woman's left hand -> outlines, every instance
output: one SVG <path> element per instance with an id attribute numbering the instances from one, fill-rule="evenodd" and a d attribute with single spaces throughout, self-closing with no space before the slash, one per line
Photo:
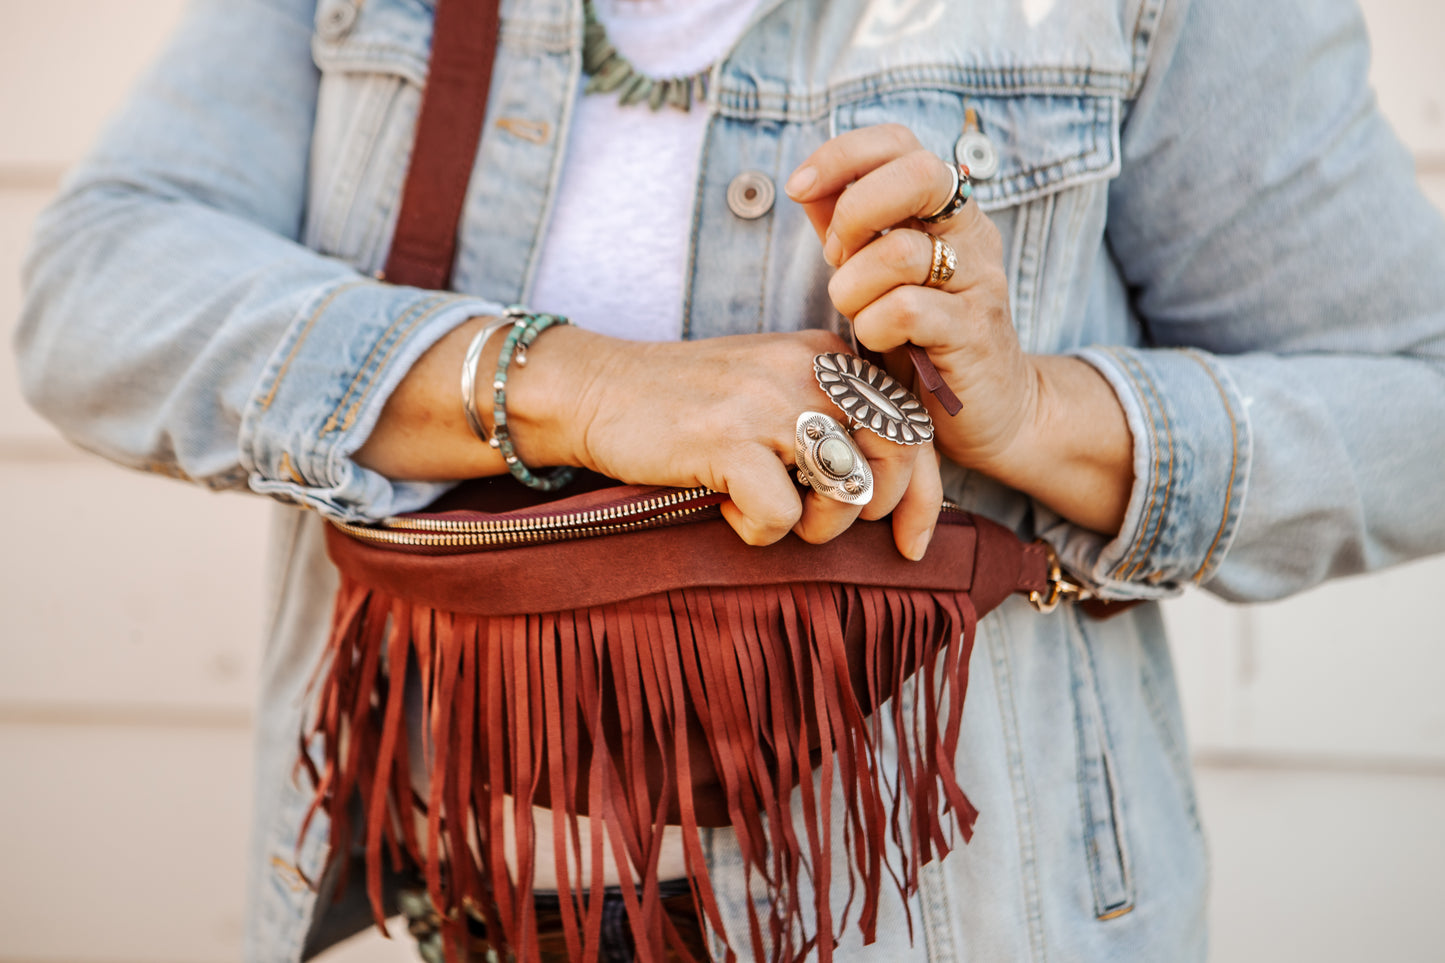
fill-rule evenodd
<path id="1" fill-rule="evenodd" d="M 1133 481 L 1132 440 L 1118 397 L 1094 368 L 1074 357 L 1026 354 L 1012 324 L 999 231 L 971 200 L 947 220 L 928 225 L 919 219 L 940 209 L 950 199 L 955 181 L 945 161 L 925 149 L 906 126 L 888 124 L 846 132 L 826 142 L 796 169 L 785 188 L 804 207 L 824 246 L 824 258 L 837 269 L 828 287 L 833 305 L 852 322 L 857 342 L 888 357 L 890 370 L 912 385 L 934 419 L 936 449 L 959 464 L 984 473 L 1037 498 L 1077 523 L 1109 534 L 1119 531 Z M 909 342 L 923 349 L 963 406 L 958 416 L 950 416 L 932 395 L 921 391 L 900 349 Z M 943 239 L 958 255 L 954 275 L 937 286 L 927 286 L 933 259 L 933 235 Z"/>
<path id="2" fill-rule="evenodd" d="M 824 244 L 824 256 L 837 270 L 828 287 L 836 309 L 852 322 L 857 342 L 874 351 L 889 354 L 909 342 L 925 349 L 941 375 L 963 404 L 963 415 L 951 418 L 931 395 L 917 390 L 935 421 L 936 447 L 959 464 L 985 471 L 1002 459 L 1035 417 L 1038 404 L 1038 374 L 1030 356 L 1021 349 L 1012 324 L 1000 237 L 994 225 L 971 201 L 950 219 L 930 226 L 917 219 L 938 209 L 948 199 L 954 181 L 944 161 L 924 148 L 905 126 L 884 125 L 847 132 L 827 142 L 803 163 L 786 184 L 789 194 L 803 205 Z M 944 239 L 957 253 L 956 273 L 939 287 L 925 286 L 934 256 L 930 233 Z M 913 374 L 889 363 L 908 384 Z"/>

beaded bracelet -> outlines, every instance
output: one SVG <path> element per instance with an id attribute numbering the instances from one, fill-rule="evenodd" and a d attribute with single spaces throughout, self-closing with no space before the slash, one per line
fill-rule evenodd
<path id="1" fill-rule="evenodd" d="M 500 451 L 512 475 L 524 484 L 534 489 L 547 492 L 559 490 L 573 479 L 576 469 L 569 466 L 560 467 L 546 477 L 536 475 L 518 456 L 510 436 L 506 410 L 506 385 L 509 368 L 514 359 L 519 367 L 526 365 L 526 351 L 541 333 L 554 325 L 571 323 L 562 316 L 526 312 L 518 308 L 508 308 L 507 316 L 516 318 L 515 324 L 508 333 L 501 350 L 494 380 L 493 432 L 489 444 Z"/>

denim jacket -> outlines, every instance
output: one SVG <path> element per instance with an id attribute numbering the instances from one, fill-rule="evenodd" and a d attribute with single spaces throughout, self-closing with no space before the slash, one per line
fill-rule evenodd
<path id="1" fill-rule="evenodd" d="M 1368 53 L 1360 16 L 1347 0 L 764 0 L 744 35 L 716 67 L 697 186 L 683 331 L 690 338 L 836 324 L 825 289 L 829 272 L 801 209 L 782 199 L 762 218 L 734 216 L 726 188 L 742 170 L 761 171 L 776 183 L 829 135 L 868 124 L 899 121 L 948 157 L 972 108 L 999 161 L 974 194 L 1002 232 L 1014 324 L 1027 351 L 1078 353 L 1116 390 L 1134 436 L 1134 487 L 1122 533 L 1110 539 L 1080 529 L 989 479 L 945 465 L 947 493 L 969 508 L 1055 543 L 1070 569 L 1106 598 L 1160 599 L 1195 583 L 1232 599 L 1272 599 L 1334 577 L 1445 549 L 1445 487 L 1437 479 L 1445 438 L 1445 226 L 1415 188 L 1411 159 L 1386 126 L 1366 85 Z M 486 130 L 466 201 L 452 294 L 387 285 L 372 278 L 385 259 L 427 68 L 432 0 L 196 0 L 167 51 L 38 224 L 18 345 L 28 398 L 79 444 L 132 468 L 276 496 L 273 601 L 260 707 L 247 959 L 294 961 L 361 924 L 357 885 L 327 914 L 308 885 L 324 859 L 325 826 L 296 841 L 309 793 L 292 778 L 307 681 L 323 642 L 334 576 L 320 550 L 321 517 L 371 518 L 424 505 L 440 487 L 388 481 L 351 460 L 401 376 L 431 343 L 462 320 L 527 298 L 580 84 L 581 0 L 507 0 Z M 910 917 L 886 898 L 874 946 L 848 931 L 844 960 L 1191 960 L 1204 956 L 1207 863 L 1172 670 L 1157 605 L 1098 622 L 1066 608 L 1041 616 L 1016 599 L 982 622 L 974 655 L 959 779 L 982 813 L 973 842 L 926 869 Z M 733 928 L 747 899 L 729 832 L 709 838 L 714 880 Z"/>

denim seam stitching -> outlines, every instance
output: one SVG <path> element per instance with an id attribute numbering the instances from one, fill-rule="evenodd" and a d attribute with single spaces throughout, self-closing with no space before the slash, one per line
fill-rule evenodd
<path id="1" fill-rule="evenodd" d="M 347 233 L 347 224 L 359 212 L 362 189 L 369 161 L 376 159 L 382 136 L 387 129 L 402 88 L 401 84 L 393 80 L 384 85 L 383 89 L 373 92 L 370 98 L 372 104 L 365 117 L 372 125 L 363 131 L 365 149 L 357 152 L 357 162 L 351 171 L 352 179 L 348 189 L 345 203 L 338 213 L 339 222 L 336 234 L 337 250 L 346 250 L 342 243 Z M 364 254 L 365 249 L 364 242 L 373 230 L 369 227 L 365 230 L 354 231 L 358 255 Z M 376 205 L 366 205 L 372 208 L 372 216 L 374 221 Z"/>
<path id="2" fill-rule="evenodd" d="M 318 441 L 337 429 L 342 413 L 353 394 L 368 377 L 374 359 L 400 325 L 409 324 L 413 315 L 419 313 L 435 299 L 424 298 L 414 302 L 382 331 L 373 343 L 368 354 L 356 371 L 331 413 L 323 423 L 317 436 Z"/>
<path id="3" fill-rule="evenodd" d="M 375 202 L 366 206 L 367 221 L 357 227 L 355 249 L 358 262 L 383 272 L 394 230 L 388 235 L 388 229 L 399 212 L 411 152 L 409 148 L 404 150 L 389 150 L 383 159 L 384 167 L 375 174 Z M 383 113 L 384 123 L 378 132 L 376 144 L 378 148 L 385 131 L 398 125 L 396 118 L 405 92 L 399 85 L 393 90 Z M 404 126 L 406 133 L 399 138 L 405 143 L 410 142 L 419 115 L 420 95 L 418 91 L 415 107 L 409 120 Z"/>
<path id="4" fill-rule="evenodd" d="M 1108 817 L 1113 837 L 1113 843 L 1118 860 L 1122 899 L 1117 902 L 1107 902 L 1096 868 L 1100 858 L 1090 858 L 1091 880 L 1095 895 L 1095 917 L 1100 921 L 1114 919 L 1132 909 L 1135 901 L 1124 829 L 1121 795 L 1118 791 L 1112 761 L 1112 740 L 1103 707 L 1105 702 L 1098 686 L 1098 672 L 1077 609 L 1070 613 L 1068 629 L 1077 646 L 1081 659 L 1080 668 L 1087 671 L 1087 678 L 1079 681 L 1079 688 L 1087 686 L 1094 700 L 1098 730 L 1101 779 L 1109 795 Z M 1095 839 L 1092 802 L 1086 800 L 1082 782 L 1080 788 L 1081 804 L 1084 808 L 1086 831 L 1091 842 Z M 1079 692 L 1075 689 L 1076 736 L 1080 741 L 1081 756 L 1083 735 Z"/>
<path id="5" fill-rule="evenodd" d="M 1158 429 L 1155 418 L 1151 415 L 1147 419 L 1150 443 L 1154 456 L 1148 500 L 1140 524 L 1140 530 L 1128 554 L 1113 567 L 1108 577 L 1121 580 L 1126 579 L 1124 569 L 1131 563 L 1143 544 L 1144 539 L 1149 530 L 1156 502 L 1162 453 L 1159 443 Z M 1148 401 L 1139 382 L 1122 352 L 1114 349 L 1104 349 L 1119 362 L 1120 370 L 1129 381 L 1141 403 L 1141 408 L 1148 410 Z"/>
<path id="6" fill-rule="evenodd" d="M 1075 739 L 1076 764 L 1080 769 L 1075 785 L 1079 817 L 1083 831 L 1084 853 L 1094 905 L 1095 917 L 1099 915 L 1104 902 L 1099 880 L 1099 871 L 1097 867 L 1097 842 L 1087 784 L 1089 777 L 1085 762 L 1087 754 L 1082 713 L 1081 684 L 1078 678 L 1079 670 L 1071 664 L 1078 656 L 1070 651 L 1070 696 L 1074 704 L 1073 719 Z M 1071 638 L 1069 643 L 1071 651 L 1075 646 Z M 1072 637 L 1073 627 L 1066 627 Z"/>
<path id="7" fill-rule="evenodd" d="M 775 229 L 778 218 L 773 210 L 763 216 L 766 223 L 760 260 L 761 268 L 758 284 L 758 316 L 754 333 L 762 333 L 765 329 L 767 316 L 769 271 Z M 776 150 L 773 166 L 776 172 L 782 158 L 783 138 L 773 138 Z"/>
<path id="8" fill-rule="evenodd" d="M 530 300 L 537 272 L 542 256 L 544 234 L 550 227 L 557 203 L 567 153 L 566 146 L 575 125 L 575 113 L 580 99 L 562 94 L 560 115 L 555 114 L 557 136 L 550 138 L 550 164 L 543 193 L 543 204 L 534 221 L 530 251 L 521 277 L 521 289 L 516 293 L 519 300 Z M 582 75 L 582 58 L 580 48 L 574 49 L 570 43 L 566 50 L 556 52 L 558 56 L 568 56 L 567 71 L 569 82 L 566 91 L 575 90 Z M 539 149 L 548 145 L 538 144 Z"/>
<path id="9" fill-rule="evenodd" d="M 1149 391 L 1155 402 L 1161 420 L 1164 434 L 1168 442 L 1168 457 L 1166 461 L 1167 478 L 1155 528 L 1145 552 L 1124 576 L 1127 581 L 1137 575 L 1153 552 L 1165 526 L 1165 522 L 1172 495 L 1173 483 L 1177 474 L 1175 462 L 1173 431 L 1163 402 L 1157 390 L 1157 384 L 1147 369 L 1140 363 L 1140 374 L 1147 383 Z"/>
<path id="10" fill-rule="evenodd" d="M 958 958 L 950 925 L 956 914 L 952 913 L 946 881 L 942 873 L 940 860 L 935 860 L 919 867 L 921 883 L 917 894 L 925 938 L 924 947 L 929 963 L 954 963 Z"/>
<path id="11" fill-rule="evenodd" d="M 417 329 L 422 323 L 434 317 L 442 310 L 461 299 L 442 297 L 436 299 L 393 338 L 385 356 L 369 371 L 370 377 L 360 395 L 347 409 L 344 420 L 339 427 L 343 431 L 350 430 L 354 425 L 356 417 L 380 379 L 375 376 L 384 371 L 400 345 L 406 340 L 406 336 Z"/>
<path id="12" fill-rule="evenodd" d="M 1119 865 L 1122 901 L 1109 906 L 1097 918 L 1101 920 L 1113 919 L 1131 910 L 1135 903 L 1133 875 L 1127 836 L 1127 821 L 1124 815 L 1124 798 L 1118 782 L 1118 766 L 1115 762 L 1114 738 L 1111 732 L 1103 694 L 1099 688 L 1099 675 L 1092 649 L 1079 623 L 1076 610 L 1075 620 L 1085 652 L 1091 684 L 1098 709 L 1101 757 L 1104 767 L 1104 782 L 1109 794 L 1109 813 Z"/>
<path id="13" fill-rule="evenodd" d="M 1026 238 L 1031 210 L 1030 204 L 1023 204 L 1018 206 L 1013 233 L 1013 242 L 1008 253 L 1009 257 L 1006 267 L 1008 284 L 1008 295 L 1013 323 L 1017 328 L 1018 319 L 1030 309 L 1020 281 L 1025 271 L 1025 260 Z"/>
<path id="14" fill-rule="evenodd" d="M 334 176 L 327 194 L 329 201 L 320 207 L 319 238 L 323 250 L 339 252 L 343 250 L 348 216 L 355 206 L 361 177 L 360 170 L 375 150 L 376 133 L 379 123 L 369 123 L 378 112 L 375 106 L 375 81 L 381 78 L 367 77 L 357 89 L 353 129 L 343 138 L 346 148 L 341 154 L 340 162 L 334 165 Z"/>
<path id="15" fill-rule="evenodd" d="M 1129 81 L 1129 96 L 1133 98 L 1138 96 L 1149 68 L 1153 52 L 1153 44 L 1160 13 L 1167 0 L 1147 0 L 1141 6 L 1140 14 L 1135 24 L 1131 41 L 1132 59 Z"/>
<path id="16" fill-rule="evenodd" d="M 1203 562 L 1191 578 L 1197 584 L 1202 584 L 1204 574 L 1208 570 L 1229 522 L 1232 500 L 1238 468 L 1239 450 L 1238 427 L 1233 408 L 1225 391 L 1217 376 L 1199 353 L 1194 351 L 1185 351 L 1184 354 L 1203 368 L 1208 375 L 1218 391 L 1230 424 L 1232 460 L 1229 480 L 1225 490 L 1225 496 L 1221 516 L 1221 522 Z"/>
<path id="17" fill-rule="evenodd" d="M 301 346 L 319 317 L 339 295 L 348 290 L 367 284 L 366 280 L 358 279 L 341 283 L 325 296 L 303 324 L 285 359 L 275 373 L 269 391 L 258 401 L 258 406 L 261 411 L 266 411 L 273 402 L 290 367 L 300 350 Z"/>
<path id="18" fill-rule="evenodd" d="M 717 113 L 710 113 L 703 134 L 703 145 L 692 203 L 691 224 L 689 235 L 689 246 L 683 296 L 680 340 L 688 342 L 692 337 L 692 313 L 697 272 L 697 250 L 703 214 L 704 200 L 709 173 L 709 157 L 712 152 L 705 148 L 718 118 Z"/>
<path id="19" fill-rule="evenodd" d="M 743 120 L 770 119 L 787 122 L 811 123 L 820 120 L 835 110 L 872 97 L 920 89 L 984 97 L 1051 97 L 1112 102 L 1128 91 L 1122 88 L 1082 86 L 1076 83 L 990 85 L 957 78 L 957 72 L 913 68 L 872 77 L 852 80 L 840 86 L 830 86 L 817 93 L 790 93 L 758 90 L 755 86 L 728 88 L 726 78 L 716 100 L 717 113 Z"/>
<path id="20" fill-rule="evenodd" d="M 1018 841 L 1024 914 L 1027 920 L 1029 943 L 1038 963 L 1048 960 L 1042 922 L 1041 896 L 1038 888 L 1034 822 L 1026 771 L 1019 742 L 1019 726 L 1013 692 L 1008 640 L 1002 638 L 1008 626 L 1004 619 L 981 621 L 980 626 L 989 645 L 1002 731 L 1005 740 L 1009 781 L 1016 805 L 1015 814 L 1018 830 Z"/>
<path id="21" fill-rule="evenodd" d="M 1032 307 L 1029 335 L 1035 351 L 1042 338 L 1041 324 L 1044 314 L 1042 310 L 1045 279 L 1047 272 L 1046 258 L 1055 218 L 1057 193 L 1049 193 L 1034 203 L 1040 205 L 1040 215 L 1034 259 L 1035 274 L 1033 280 Z"/>
<path id="22" fill-rule="evenodd" d="M 1035 205 L 1031 202 L 1019 206 L 1014 230 L 1015 240 L 1013 255 L 1014 267 L 1010 286 L 1011 322 L 1023 345 L 1022 326 L 1032 327 L 1034 286 L 1033 281 L 1035 274 L 1033 268 L 1034 254 L 1031 240 L 1037 215 Z"/>
<path id="23" fill-rule="evenodd" d="M 357 42 L 343 45 L 318 45 L 313 51 L 313 57 L 321 73 L 358 74 L 374 74 L 395 77 L 418 87 L 424 87 L 428 73 L 428 58 L 417 50 L 394 43 Z"/>

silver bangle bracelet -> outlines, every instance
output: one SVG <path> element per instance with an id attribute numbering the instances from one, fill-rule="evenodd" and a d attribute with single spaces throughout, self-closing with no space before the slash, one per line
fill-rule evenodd
<path id="1" fill-rule="evenodd" d="M 468 425 L 475 436 L 485 444 L 491 445 L 491 437 L 477 413 L 475 402 L 476 372 L 482 351 L 492 335 L 501 330 L 517 323 L 517 318 L 503 314 L 501 318 L 485 326 L 472 338 L 464 358 L 461 375 L 461 387 L 464 413 Z"/>

